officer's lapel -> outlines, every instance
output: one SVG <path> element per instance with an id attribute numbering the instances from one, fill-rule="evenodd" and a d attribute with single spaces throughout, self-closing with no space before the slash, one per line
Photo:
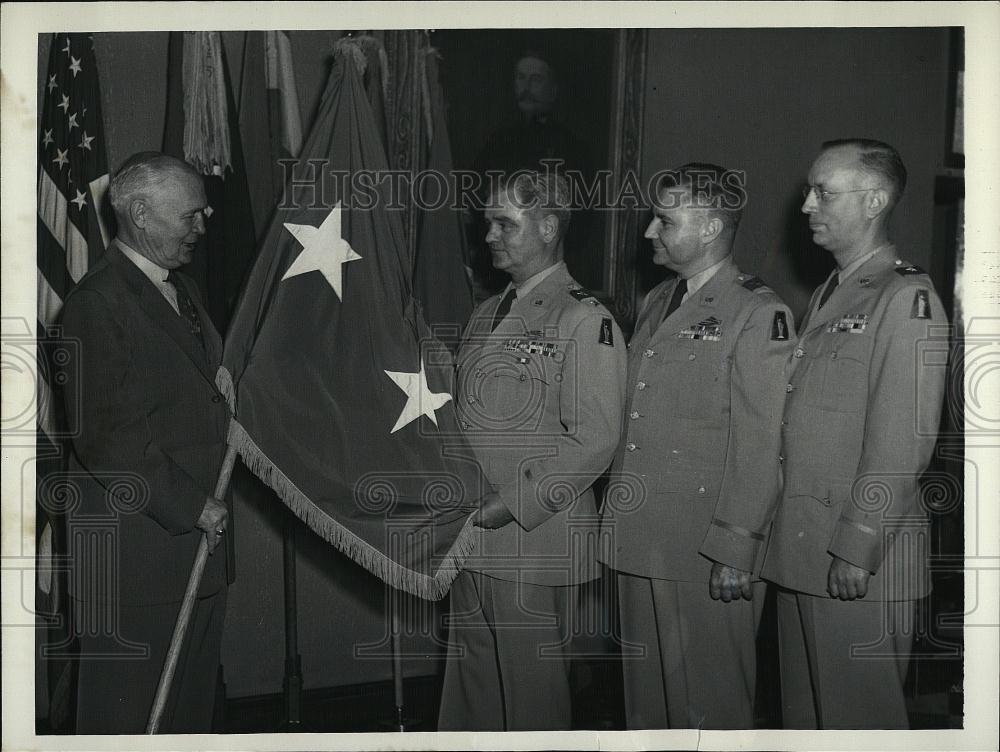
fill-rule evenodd
<path id="1" fill-rule="evenodd" d="M 877 285 L 876 279 L 896 264 L 896 255 L 887 249 L 869 260 L 856 270 L 834 290 L 824 306 L 818 310 L 812 307 L 800 333 L 804 335 L 817 329 L 826 327 L 847 316 L 870 314 L 871 287 Z M 813 307 L 818 301 L 818 295 L 813 296 Z"/>
<path id="2" fill-rule="evenodd" d="M 734 263 L 730 262 L 724 265 L 700 288 L 688 296 L 675 311 L 655 329 L 657 339 L 674 337 L 685 328 L 697 325 L 713 315 L 717 310 L 735 276 L 739 273 Z M 661 303 L 657 303 L 657 314 L 661 319 L 677 284 L 668 286 L 661 298 Z"/>
<path id="3" fill-rule="evenodd" d="M 516 314 L 512 313 L 511 318 L 514 322 L 515 328 L 510 333 L 519 335 L 534 331 L 543 331 L 546 319 L 553 307 L 555 297 L 574 286 L 572 278 L 564 267 L 553 272 L 525 295 L 523 299 L 519 299 L 516 308 Z"/>

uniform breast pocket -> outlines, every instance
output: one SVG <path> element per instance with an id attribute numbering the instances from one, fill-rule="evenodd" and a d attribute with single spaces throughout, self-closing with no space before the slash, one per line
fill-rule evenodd
<path id="1" fill-rule="evenodd" d="M 489 401 L 500 428 L 507 430 L 533 430 L 538 426 L 550 395 L 552 385 L 557 382 L 559 376 L 543 356 L 526 354 L 522 356 L 504 354 L 508 357 L 499 358 L 485 374 L 492 394 Z"/>
<path id="2" fill-rule="evenodd" d="M 678 348 L 671 358 L 670 369 L 674 375 L 672 388 L 674 396 L 674 412 L 678 416 L 702 420 L 714 421 L 721 418 L 724 405 L 728 403 L 728 396 L 724 393 L 728 380 L 728 362 L 720 342 L 704 341 L 692 341 L 685 347 Z"/>
<path id="3" fill-rule="evenodd" d="M 871 357 L 871 340 L 866 335 L 841 333 L 829 336 L 836 337 L 830 349 L 823 353 L 823 373 L 821 397 L 819 403 L 822 409 L 837 412 L 858 412 L 864 410 L 867 400 L 869 368 Z"/>

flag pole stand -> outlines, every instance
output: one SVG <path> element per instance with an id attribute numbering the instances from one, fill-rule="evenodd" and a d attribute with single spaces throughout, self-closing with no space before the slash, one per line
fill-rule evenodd
<path id="1" fill-rule="evenodd" d="M 404 695 L 400 632 L 399 611 L 401 594 L 397 590 L 393 590 L 390 602 L 391 618 L 391 630 L 392 658 L 394 685 L 394 693 L 397 731 L 403 732 L 407 729 L 404 719 Z"/>
<path id="2" fill-rule="evenodd" d="M 159 681 L 147 725 L 146 734 L 157 734 L 170 690 L 180 654 L 191 618 L 195 602 L 209 554 L 206 537 L 202 535 L 197 550 L 185 593 L 178 616 Z M 227 492 L 237 453 L 236 447 L 229 444 L 218 476 L 214 497 L 218 499 L 224 498 Z"/>
<path id="3" fill-rule="evenodd" d="M 389 595 L 387 605 L 387 620 L 389 625 L 393 683 L 394 712 L 391 718 L 380 718 L 378 723 L 380 727 L 402 732 L 416 728 L 422 723 L 419 719 L 405 717 L 404 685 L 403 678 L 401 640 L 400 615 L 403 595 L 400 591 L 387 587 Z"/>
<path id="4" fill-rule="evenodd" d="M 301 661 L 297 646 L 297 597 L 296 564 L 296 520 L 292 514 L 286 514 L 283 536 L 283 548 L 285 640 L 285 673 L 283 684 L 285 719 L 283 731 L 301 731 L 301 706 L 302 684 Z"/>

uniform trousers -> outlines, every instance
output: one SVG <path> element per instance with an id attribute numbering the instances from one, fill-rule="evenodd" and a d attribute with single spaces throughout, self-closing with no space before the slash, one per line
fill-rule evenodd
<path id="1" fill-rule="evenodd" d="M 111 606 L 74 602 L 74 622 L 81 649 L 78 681 L 77 734 L 144 734 L 180 606 L 176 603 L 138 606 Z M 196 600 L 160 725 L 160 733 L 211 733 L 227 594 L 224 590 Z"/>
<path id="2" fill-rule="evenodd" d="M 578 587 L 574 585 L 550 587 L 502 580 L 467 570 L 458 575 L 450 589 L 449 643 L 438 726 L 439 731 L 472 731 L 565 730 L 571 728 L 572 717 L 569 679 L 570 615 L 575 605 Z"/>
<path id="3" fill-rule="evenodd" d="M 721 729 L 749 729 L 754 727 L 754 699 L 756 675 L 756 654 L 755 639 L 765 595 L 765 583 L 753 583 L 753 600 L 742 599 L 728 603 L 711 599 L 707 577 L 704 583 L 670 581 L 618 573 L 621 637 L 627 650 L 623 656 L 624 694 L 627 729 L 688 728 Z M 632 657 L 629 653 L 636 647 L 643 649 L 643 655 Z"/>
<path id="4" fill-rule="evenodd" d="M 781 589 L 777 593 L 777 614 L 782 698 L 783 726 L 788 729 L 907 729 L 909 725 L 903 689 L 908 669 L 914 631 L 915 601 L 847 601 Z"/>

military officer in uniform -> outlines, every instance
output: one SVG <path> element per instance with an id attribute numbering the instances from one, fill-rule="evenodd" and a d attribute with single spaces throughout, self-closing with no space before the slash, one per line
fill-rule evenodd
<path id="1" fill-rule="evenodd" d="M 780 423 L 784 399 L 784 370 L 793 345 L 792 315 L 780 298 L 757 277 L 740 272 L 731 255 L 745 197 L 737 174 L 715 165 L 691 163 L 667 173 L 645 237 L 653 242 L 655 262 L 677 273 L 650 291 L 642 307 L 629 348 L 627 413 L 603 511 L 605 539 L 613 545 L 603 558 L 618 574 L 627 728 L 752 728 L 755 679 L 755 634 L 764 586 L 754 575 L 778 492 Z M 628 655 L 637 646 L 642 655 Z"/>
<path id="2" fill-rule="evenodd" d="M 591 483 L 606 470 L 614 454 L 624 401 L 625 348 L 621 333 L 609 312 L 571 277 L 563 261 L 563 240 L 569 221 L 569 195 L 565 179 L 554 174 L 519 173 L 494 195 L 485 213 L 493 264 L 512 278 L 506 289 L 477 307 L 466 329 L 458 356 L 458 405 L 461 426 L 495 491 L 485 497 L 474 521 L 482 530 L 479 553 L 455 581 L 450 592 L 450 653 L 447 661 L 438 729 L 443 730 L 555 730 L 571 728 L 571 712 L 568 674 L 569 618 L 577 600 L 577 585 L 597 577 L 596 538 L 600 527 Z"/>
<path id="3" fill-rule="evenodd" d="M 851 139 L 825 143 L 810 171 L 802 211 L 808 216 L 815 243 L 833 254 L 837 268 L 813 296 L 792 358 L 783 423 L 783 491 L 768 545 L 762 576 L 778 585 L 778 617 L 784 725 L 789 728 L 907 728 L 908 724 L 903 689 L 912 641 L 916 599 L 927 595 L 927 523 L 919 501 L 918 479 L 932 456 L 943 396 L 944 367 L 927 365 L 923 350 L 932 344 L 933 327 L 948 323 L 928 274 L 900 259 L 887 233 L 888 219 L 905 188 L 906 170 L 895 148 L 875 140 Z"/>

